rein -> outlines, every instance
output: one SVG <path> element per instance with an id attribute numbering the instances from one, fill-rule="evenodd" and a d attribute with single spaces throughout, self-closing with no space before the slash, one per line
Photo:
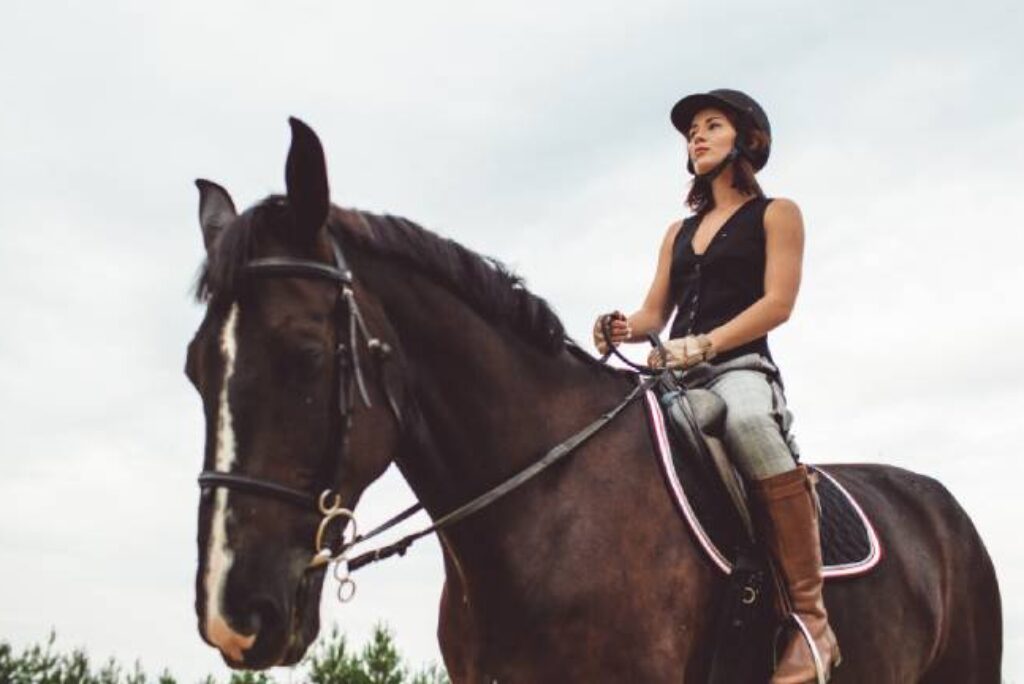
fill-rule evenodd
<path id="1" fill-rule="evenodd" d="M 437 519 L 433 523 L 390 544 L 382 546 L 349 559 L 346 554 L 354 547 L 380 535 L 423 509 L 422 503 L 415 503 L 363 535 L 357 533 L 354 512 L 341 506 L 340 495 L 327 488 L 318 495 L 279 483 L 241 474 L 209 470 L 199 473 L 198 482 L 205 497 L 218 487 L 267 496 L 322 515 L 316 532 L 313 556 L 306 567 L 307 572 L 334 563 L 334 576 L 339 581 L 338 598 L 344 602 L 354 597 L 355 585 L 349 574 L 360 568 L 395 555 L 403 555 L 415 541 L 452 525 L 472 515 L 525 484 L 540 473 L 568 455 L 608 424 L 631 403 L 656 383 L 661 371 L 631 363 L 609 345 L 625 362 L 647 377 L 636 385 L 619 403 L 567 439 L 548 450 L 541 458 L 506 480 Z M 246 274 L 258 277 L 292 277 L 329 280 L 339 285 L 336 328 L 340 340 L 343 329 L 347 334 L 347 342 L 337 342 L 336 355 L 338 365 L 338 407 L 342 420 L 342 451 L 351 424 L 356 390 L 365 406 L 371 406 L 358 353 L 358 344 L 360 335 L 379 364 L 387 359 L 391 351 L 388 345 L 370 333 L 354 298 L 352 274 L 336 239 L 332 234 L 330 238 L 336 265 L 306 260 L 281 257 L 254 259 L 244 264 Z M 340 549 L 336 552 L 327 539 L 329 528 L 334 521 L 343 522 Z M 400 430 L 404 427 L 400 407 L 385 381 L 384 393 Z M 351 522 L 351 536 L 347 541 L 343 535 Z M 603 333 L 610 338 L 606 320 Z"/>
<path id="2" fill-rule="evenodd" d="M 599 359 L 604 364 L 613 355 L 635 371 L 642 375 L 651 376 L 661 375 L 666 369 L 662 368 L 656 368 L 649 366 L 635 363 L 620 352 L 612 339 L 610 323 L 611 315 L 604 315 L 601 319 L 601 332 L 608 350 Z M 659 338 L 654 333 L 648 333 L 647 337 L 653 347 L 658 348 L 663 358 L 667 358 L 666 352 Z"/>
<path id="3" fill-rule="evenodd" d="M 541 458 L 515 475 L 452 511 L 437 519 L 434 523 L 391 544 L 362 554 L 348 561 L 348 569 L 352 571 L 396 554 L 403 555 L 410 545 L 421 538 L 451 525 L 473 514 L 521 486 L 546 469 L 569 454 L 609 423 L 624 409 L 657 381 L 657 377 L 649 377 L 640 383 L 618 404 L 572 436 L 552 448 Z M 366 535 L 357 537 L 350 543 L 349 547 L 373 537 L 408 517 L 423 506 L 417 504 L 394 517 Z"/>

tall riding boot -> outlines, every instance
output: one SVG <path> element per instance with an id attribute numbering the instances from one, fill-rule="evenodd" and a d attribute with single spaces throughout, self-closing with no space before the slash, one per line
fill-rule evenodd
<path id="1" fill-rule="evenodd" d="M 766 543 L 787 587 L 794 616 L 804 627 L 793 630 L 771 680 L 771 684 L 802 684 L 828 681 L 833 667 L 839 665 L 841 657 L 836 638 L 828 623 L 827 613 L 822 597 L 823 577 L 817 508 L 812 483 L 805 466 L 801 465 L 795 469 L 754 483 L 752 487 L 762 508 L 760 527 Z M 824 679 L 819 680 L 813 655 L 801 630 L 815 643 Z"/>

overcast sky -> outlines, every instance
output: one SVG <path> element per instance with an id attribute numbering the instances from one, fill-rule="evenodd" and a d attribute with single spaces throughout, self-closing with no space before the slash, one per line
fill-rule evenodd
<path id="1" fill-rule="evenodd" d="M 997 565 L 1004 598 L 1007 681 L 1024 681 L 1024 546 L 1020 541 L 1024 392 L 1021 161 L 1024 157 L 1023 11 L 1007 2 L 560 2 L 64 2 L 7 0 L 0 30 L 0 638 L 20 644 L 43 639 L 52 625 L 63 643 L 193 677 L 226 670 L 198 636 L 192 607 L 197 493 L 203 434 L 200 401 L 182 374 L 185 347 L 203 314 L 188 293 L 203 254 L 192 179 L 201 175 L 225 184 L 242 207 L 282 188 L 288 114 L 302 117 L 318 131 L 326 148 L 335 203 L 400 214 L 511 264 L 556 308 L 572 335 L 585 341 L 597 312 L 636 308 L 647 289 L 664 228 L 682 214 L 685 185 L 681 139 L 668 123 L 669 107 L 683 94 L 718 87 L 745 89 L 766 107 L 775 135 L 771 161 L 759 178 L 769 195 L 794 198 L 803 209 L 807 233 L 805 279 L 794 317 L 773 336 L 804 457 L 811 462 L 884 461 L 936 476 L 954 493 L 975 521 Z M 439 657 L 433 634 L 442 576 L 438 546 L 430 539 L 399 560 L 360 572 L 356 602 L 338 607 L 325 590 L 324 615 L 360 642 L 377 618 L 396 628 L 400 647 L 418 663 Z M 393 471 L 372 488 L 358 511 L 363 526 L 403 507 L 412 495 Z"/>

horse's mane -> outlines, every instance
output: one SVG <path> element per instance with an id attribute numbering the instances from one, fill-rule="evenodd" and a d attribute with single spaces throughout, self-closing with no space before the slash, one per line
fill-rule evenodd
<path id="1" fill-rule="evenodd" d="M 549 354 L 556 354 L 565 347 L 565 332 L 561 321 L 545 300 L 530 292 L 521 278 L 497 259 L 480 255 L 450 239 L 444 238 L 404 218 L 333 207 L 327 225 L 341 243 L 392 259 L 416 269 L 432 280 L 446 287 L 484 318 L 494 324 L 505 327 L 522 339 Z M 236 298 L 242 283 L 243 266 L 249 258 L 253 231 L 292 220 L 285 197 L 272 195 L 246 211 L 221 230 L 197 276 L 194 296 L 201 302 L 226 302 Z"/>
<path id="2" fill-rule="evenodd" d="M 329 225 L 345 246 L 350 245 L 399 261 L 449 289 L 485 319 L 497 325 L 505 326 L 526 341 L 550 354 L 557 353 L 564 348 L 565 331 L 562 323 L 546 301 L 526 288 L 523 279 L 496 258 L 481 255 L 448 238 L 444 238 L 402 217 L 358 211 L 336 211 L 332 215 Z"/>

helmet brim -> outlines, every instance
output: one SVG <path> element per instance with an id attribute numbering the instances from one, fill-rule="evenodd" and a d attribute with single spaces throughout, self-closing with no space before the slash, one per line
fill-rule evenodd
<path id="1" fill-rule="evenodd" d="M 672 108 L 670 116 L 673 126 L 681 133 L 687 137 L 694 116 L 703 109 L 710 107 L 727 110 L 733 113 L 740 114 L 735 105 L 719 97 L 704 93 L 700 93 L 687 96 L 678 101 Z"/>

